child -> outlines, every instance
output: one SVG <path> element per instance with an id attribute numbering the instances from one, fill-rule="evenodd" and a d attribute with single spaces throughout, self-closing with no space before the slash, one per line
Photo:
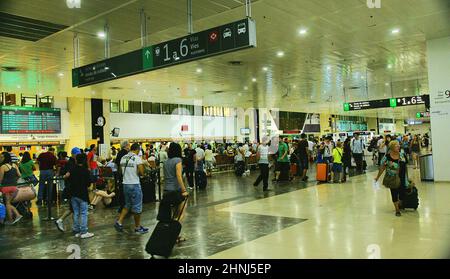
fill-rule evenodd
<path id="1" fill-rule="evenodd" d="M 342 168 L 342 154 L 343 156 L 342 142 L 339 141 L 337 144 L 337 147 L 333 149 L 333 177 L 334 175 L 333 181 L 334 183 L 338 183 L 340 181 L 340 177 L 343 169 Z"/>
<path id="2" fill-rule="evenodd" d="M 72 170 L 65 175 L 65 178 L 69 178 L 70 183 L 71 197 L 71 202 L 73 209 L 73 233 L 75 233 L 75 237 L 79 237 L 83 239 L 93 237 L 94 235 L 93 233 L 89 233 L 87 225 L 88 221 L 88 205 L 89 201 L 88 190 L 91 184 L 90 175 L 87 164 L 87 158 L 85 154 L 78 154 L 76 157 L 77 164 Z"/>

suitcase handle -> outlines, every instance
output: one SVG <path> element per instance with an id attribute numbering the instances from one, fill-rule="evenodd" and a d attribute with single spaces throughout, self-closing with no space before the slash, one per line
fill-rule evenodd
<path id="1" fill-rule="evenodd" d="M 186 196 L 184 200 L 184 202 L 183 206 L 180 211 L 177 218 L 175 218 L 175 213 L 177 213 L 178 209 L 174 212 L 174 217 L 173 215 L 172 219 L 179 221 L 182 215 L 187 204 L 188 198 L 190 196 Z"/>

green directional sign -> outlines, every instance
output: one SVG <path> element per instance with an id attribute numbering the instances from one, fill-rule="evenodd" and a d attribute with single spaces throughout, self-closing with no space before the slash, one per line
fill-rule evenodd
<path id="1" fill-rule="evenodd" d="M 349 103 L 344 103 L 344 111 L 350 111 L 350 107 Z"/>
<path id="2" fill-rule="evenodd" d="M 153 48 L 151 45 L 150 47 L 146 47 L 142 49 L 143 71 L 152 69 L 154 67 L 153 62 Z"/>
<path id="3" fill-rule="evenodd" d="M 422 118 L 422 114 L 419 112 L 416 113 L 416 118 Z"/>
<path id="4" fill-rule="evenodd" d="M 390 107 L 394 107 L 393 108 L 397 107 L 397 99 L 395 98 L 391 98 L 390 101 Z"/>
<path id="5" fill-rule="evenodd" d="M 247 18 L 241 20 L 171 40 L 140 49 L 77 68 L 72 70 L 72 87 L 81 87 L 116 79 L 183 63 L 197 60 L 247 48 L 256 47 L 256 25 L 253 19 Z"/>

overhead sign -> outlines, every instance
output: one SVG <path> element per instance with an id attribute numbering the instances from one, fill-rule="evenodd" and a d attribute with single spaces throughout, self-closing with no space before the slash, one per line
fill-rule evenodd
<path id="1" fill-rule="evenodd" d="M 243 49 L 252 47 L 256 47 L 256 26 L 254 21 L 249 18 L 238 21 L 189 35 L 141 49 L 128 53 L 101 61 L 80 67 L 72 70 L 72 87 L 80 87 L 103 82 L 174 65 Z"/>
<path id="2" fill-rule="evenodd" d="M 404 106 L 417 105 L 426 104 L 429 100 L 429 95 L 423 95 L 421 96 L 414 96 L 394 98 L 387 99 L 373 100 L 354 102 L 348 103 L 344 103 L 344 111 L 354 111 L 370 109 L 385 108 L 393 107 L 392 108 Z"/>
<path id="3" fill-rule="evenodd" d="M 416 114 L 416 118 L 419 118 L 430 117 L 430 112 L 417 112 Z"/>

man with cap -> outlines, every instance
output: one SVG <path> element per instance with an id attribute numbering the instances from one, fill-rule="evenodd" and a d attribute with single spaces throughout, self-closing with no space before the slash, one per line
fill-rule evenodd
<path id="1" fill-rule="evenodd" d="M 76 157 L 77 155 L 82 153 L 80 149 L 78 147 L 74 147 L 71 151 L 71 156 L 66 164 L 65 164 L 64 168 L 64 173 L 71 172 L 76 166 Z M 55 222 L 55 224 L 58 230 L 62 232 L 65 232 L 64 224 L 64 220 L 73 213 L 73 211 L 71 203 L 69 201 L 69 210 L 66 210 Z M 70 201 L 70 185 L 68 180 L 65 180 L 65 185 L 66 185 L 63 192 L 63 198 L 65 199 L 69 199 Z"/>

